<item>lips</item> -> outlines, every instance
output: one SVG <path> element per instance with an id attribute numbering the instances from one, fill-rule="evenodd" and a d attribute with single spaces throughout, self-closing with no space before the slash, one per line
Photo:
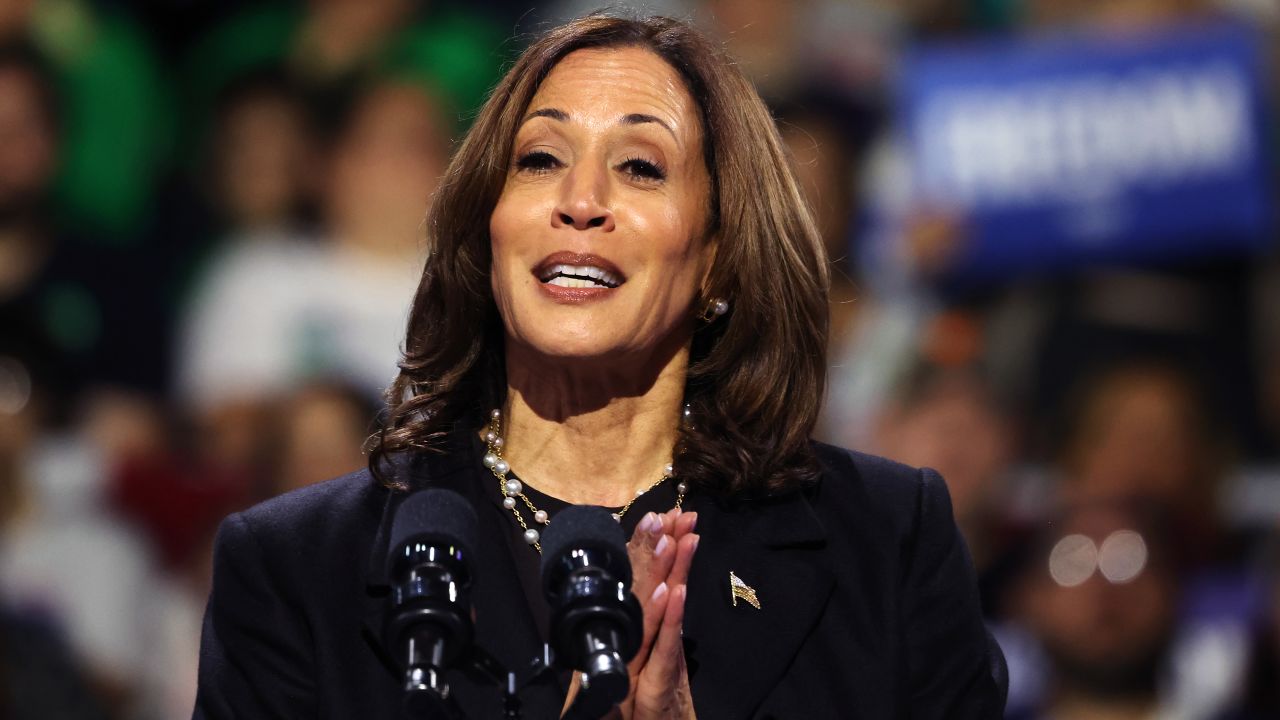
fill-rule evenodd
<path id="1" fill-rule="evenodd" d="M 614 289 L 626 282 L 625 276 L 618 267 L 606 259 L 593 255 L 565 252 L 557 252 L 543 259 L 533 270 L 535 277 L 545 286 L 573 289 Z"/>

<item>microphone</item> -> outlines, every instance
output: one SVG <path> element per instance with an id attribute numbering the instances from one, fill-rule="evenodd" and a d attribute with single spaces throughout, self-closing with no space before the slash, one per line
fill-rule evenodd
<path id="1" fill-rule="evenodd" d="M 591 506 L 572 506 L 558 513 L 541 536 L 543 589 L 551 609 L 551 643 L 558 663 L 582 674 L 580 699 L 587 715 L 604 712 L 627 697 L 629 686 L 628 663 L 638 651 L 642 632 L 642 618 L 639 603 L 630 591 L 632 576 L 623 530 L 607 509 Z"/>
<path id="2" fill-rule="evenodd" d="M 397 510 L 393 520 L 387 563 L 388 576 L 392 579 L 391 605 L 384 631 L 386 646 L 405 665 L 405 706 L 411 717 L 455 717 L 449 687 L 442 675 L 471 644 L 473 633 L 469 592 L 472 575 L 470 566 L 477 535 L 477 518 L 469 503 L 457 493 L 441 489 L 429 489 L 409 495 Z"/>

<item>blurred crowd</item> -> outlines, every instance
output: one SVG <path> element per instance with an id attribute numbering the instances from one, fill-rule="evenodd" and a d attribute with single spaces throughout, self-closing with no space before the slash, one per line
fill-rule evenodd
<path id="1" fill-rule="evenodd" d="M 423 264 L 420 221 L 439 175 L 487 90 L 533 32 L 602 4 L 567 0 L 531 6 L 511 0 L 313 0 L 301 1 L 9 0 L 0 3 L 0 718 L 174 718 L 190 716 L 213 532 L 222 516 L 268 497 L 359 468 L 383 390 L 394 374 L 409 304 Z M 774 110 L 833 257 L 831 383 L 818 438 L 941 470 L 980 577 L 985 613 L 1010 662 L 1009 718 L 1197 718 L 1233 720 L 1280 717 L 1280 237 L 1274 227 L 1265 250 L 1138 263 L 1100 263 L 952 291 L 934 282 L 966 234 L 965 218 L 929 207 L 908 208 L 893 268 L 880 267 L 857 249 L 868 232 L 871 198 L 895 192 L 893 76 L 904 53 L 915 47 L 992 36 L 1034 37 L 1063 30 L 1108 33 L 1234 19 L 1266 37 L 1268 88 L 1280 91 L 1280 6 L 1269 0 L 669 0 L 626 4 L 695 21 L 724 41 Z M 1278 114 L 1269 107 L 1267 133 L 1280 140 Z M 1280 154 L 1270 150 L 1267 169 L 1274 182 Z"/>

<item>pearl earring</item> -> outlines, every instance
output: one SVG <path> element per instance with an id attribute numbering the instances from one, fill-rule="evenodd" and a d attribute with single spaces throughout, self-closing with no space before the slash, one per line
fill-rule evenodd
<path id="1" fill-rule="evenodd" d="M 703 322 L 710 323 L 718 317 L 725 315 L 729 309 L 729 302 L 722 298 L 716 297 L 708 300 L 706 305 L 698 316 Z"/>

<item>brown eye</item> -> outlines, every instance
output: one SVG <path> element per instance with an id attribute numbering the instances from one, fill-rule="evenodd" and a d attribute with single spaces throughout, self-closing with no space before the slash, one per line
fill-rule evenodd
<path id="1" fill-rule="evenodd" d="M 534 172 L 535 173 L 547 172 L 560 166 L 559 160 L 549 153 L 542 151 L 533 151 L 518 158 L 516 162 L 516 166 L 518 170 Z"/>
<path id="2" fill-rule="evenodd" d="M 662 167 L 655 163 L 641 158 L 630 158 L 621 163 L 619 167 L 623 172 L 635 178 L 644 180 L 655 181 L 665 180 L 666 174 Z"/>

